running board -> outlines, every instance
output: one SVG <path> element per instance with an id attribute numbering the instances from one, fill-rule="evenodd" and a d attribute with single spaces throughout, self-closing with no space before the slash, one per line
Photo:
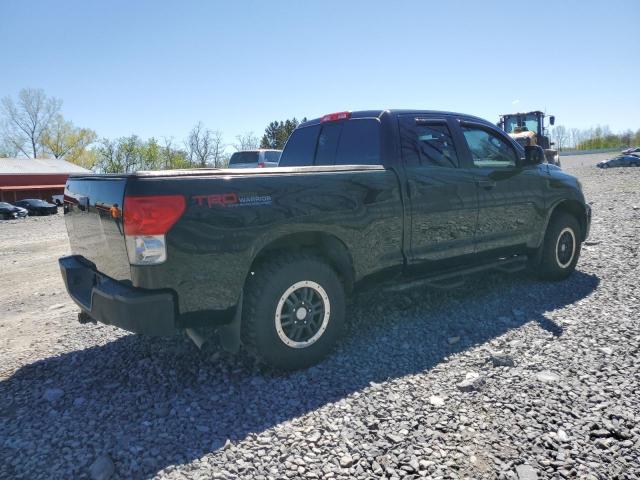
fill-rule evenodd
<path id="1" fill-rule="evenodd" d="M 465 276 L 476 273 L 488 270 L 496 270 L 508 273 L 514 273 L 522 270 L 526 268 L 528 257 L 523 255 L 496 260 L 468 267 L 457 268 L 439 273 L 422 277 L 402 283 L 390 285 L 382 288 L 387 291 L 398 292 L 422 286 L 428 286 L 443 289 L 452 289 L 462 286 L 465 282 Z"/>

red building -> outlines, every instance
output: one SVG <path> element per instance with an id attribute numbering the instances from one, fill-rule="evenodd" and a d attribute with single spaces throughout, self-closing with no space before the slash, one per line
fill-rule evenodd
<path id="1" fill-rule="evenodd" d="M 0 158 L 0 201 L 11 202 L 27 198 L 39 198 L 51 202 L 53 195 L 62 195 L 67 178 L 71 173 L 88 173 L 89 170 L 63 160 L 53 159 L 5 158 Z"/>

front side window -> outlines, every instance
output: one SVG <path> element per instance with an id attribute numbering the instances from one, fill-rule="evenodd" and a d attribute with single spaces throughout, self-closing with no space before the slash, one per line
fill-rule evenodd
<path id="1" fill-rule="evenodd" d="M 402 156 L 407 166 L 415 165 L 441 167 L 455 168 L 459 166 L 457 154 L 450 131 L 445 122 L 425 122 L 421 123 L 419 119 L 408 118 L 402 120 L 401 139 Z"/>
<path id="2" fill-rule="evenodd" d="M 513 147 L 505 140 L 496 134 L 484 129 L 472 127 L 463 127 L 462 130 L 473 159 L 473 162 L 476 167 L 512 167 L 516 166 L 518 157 Z"/>

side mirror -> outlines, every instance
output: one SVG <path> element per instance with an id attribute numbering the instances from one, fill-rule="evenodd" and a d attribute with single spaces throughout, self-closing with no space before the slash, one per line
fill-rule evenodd
<path id="1" fill-rule="evenodd" d="M 553 115 L 549 117 L 549 121 L 551 126 L 553 126 L 555 123 L 555 115 L 554 117 Z"/>
<path id="2" fill-rule="evenodd" d="M 537 145 L 531 146 L 525 146 L 525 154 L 524 165 L 537 165 L 543 163 L 545 160 L 545 154 L 543 148 Z"/>

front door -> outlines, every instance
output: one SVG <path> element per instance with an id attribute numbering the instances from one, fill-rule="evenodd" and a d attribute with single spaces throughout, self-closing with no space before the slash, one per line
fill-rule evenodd
<path id="1" fill-rule="evenodd" d="M 439 261 L 474 253 L 474 240 L 478 211 L 475 172 L 468 168 L 461 168 L 459 155 L 451 133 L 452 128 L 451 120 L 443 116 L 412 114 L 399 117 L 401 151 L 406 178 L 406 183 L 410 214 L 410 261 L 414 264 Z"/>
<path id="2" fill-rule="evenodd" d="M 476 235 L 476 252 L 487 252 L 495 250 L 517 250 L 531 244 L 535 234 L 543 228 L 547 176 L 543 171 L 545 167 L 540 165 L 522 166 L 519 152 L 504 134 L 484 124 L 461 120 L 460 126 L 465 142 L 464 155 L 469 155 L 466 161 L 473 165 L 477 182 L 479 214 Z"/>

